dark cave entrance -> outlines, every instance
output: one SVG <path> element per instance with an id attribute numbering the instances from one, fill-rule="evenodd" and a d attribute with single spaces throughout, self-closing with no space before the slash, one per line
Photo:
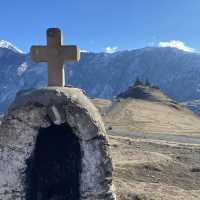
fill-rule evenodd
<path id="1" fill-rule="evenodd" d="M 81 167 L 81 155 L 80 144 L 77 136 L 74 134 L 72 129 L 68 125 L 64 124 L 62 125 L 52 125 L 47 128 L 41 128 L 37 137 L 35 148 L 32 157 L 27 160 L 26 181 L 26 200 L 80 200 L 79 185 Z"/>

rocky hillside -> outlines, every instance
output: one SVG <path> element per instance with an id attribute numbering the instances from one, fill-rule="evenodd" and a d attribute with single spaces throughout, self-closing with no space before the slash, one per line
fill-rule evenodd
<path id="1" fill-rule="evenodd" d="M 145 48 L 129 51 L 123 51 L 112 54 L 102 53 L 82 53 L 80 63 L 69 63 L 66 67 L 66 74 L 69 84 L 74 85 L 72 86 L 83 88 L 90 97 L 110 98 L 117 95 L 121 92 L 126 90 L 133 83 L 137 77 L 144 79 L 148 78 L 153 84 L 157 85 L 168 95 L 172 98 L 178 101 L 187 101 L 200 98 L 200 55 L 195 53 L 190 53 L 172 48 Z M 24 54 L 14 46 L 4 41 L 1 43 L 0 50 L 0 112 L 6 111 L 8 105 L 13 99 L 17 91 L 31 88 L 35 88 L 45 86 L 47 83 L 47 68 L 46 64 L 36 64 L 31 61 L 29 54 Z"/>
<path id="2" fill-rule="evenodd" d="M 136 85 L 138 86 L 130 86 L 127 91 L 121 93 L 117 96 L 118 100 L 119 98 L 128 99 L 128 98 L 137 99 L 145 100 L 149 101 L 166 103 L 177 103 L 171 99 L 161 91 L 158 87 L 141 85 Z"/>
<path id="3" fill-rule="evenodd" d="M 128 136 L 130 132 L 136 135 L 141 135 L 144 133 L 154 134 L 156 133 L 185 135 L 189 134 L 195 136 L 200 134 L 200 118 L 195 114 L 184 106 L 181 105 L 175 101 L 172 100 L 159 89 L 154 88 L 145 86 L 133 86 L 126 91 L 120 94 L 113 102 L 106 100 L 93 100 L 94 104 L 99 108 L 102 113 L 105 122 L 108 128 L 109 126 L 116 133 L 114 134 L 123 133 Z"/>

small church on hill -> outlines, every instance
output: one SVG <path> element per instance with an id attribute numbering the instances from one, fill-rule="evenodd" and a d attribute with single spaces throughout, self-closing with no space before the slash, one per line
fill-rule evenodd
<path id="1" fill-rule="evenodd" d="M 61 30 L 57 28 L 51 28 L 47 30 L 47 46 L 32 46 L 31 51 L 31 57 L 34 62 L 48 62 L 48 87 L 30 91 L 19 92 L 10 107 L 8 112 L 3 119 L 0 131 L 0 199 L 5 200 L 110 200 L 115 200 L 116 198 L 113 187 L 112 174 L 113 168 L 108 139 L 106 135 L 106 131 L 100 115 L 97 110 L 85 95 L 81 89 L 69 87 L 65 86 L 64 67 L 64 62 L 69 61 L 79 61 L 80 57 L 80 51 L 78 47 L 74 46 L 67 46 L 63 45 L 63 38 Z"/>

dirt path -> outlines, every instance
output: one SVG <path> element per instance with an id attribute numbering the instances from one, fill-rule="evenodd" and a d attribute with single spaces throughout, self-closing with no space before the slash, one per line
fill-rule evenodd
<path id="1" fill-rule="evenodd" d="M 200 135 L 196 134 L 192 134 L 191 137 L 188 133 L 188 135 L 180 135 L 169 133 L 149 133 L 135 132 L 131 132 L 127 130 L 119 129 L 113 129 L 113 130 L 109 132 L 109 134 L 117 136 L 124 136 L 134 138 L 148 139 L 153 140 L 158 140 L 172 142 L 182 143 L 189 144 L 200 144 Z"/>

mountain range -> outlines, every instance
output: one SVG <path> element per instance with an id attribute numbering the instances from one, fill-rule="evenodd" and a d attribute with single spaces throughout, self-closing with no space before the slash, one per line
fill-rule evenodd
<path id="1" fill-rule="evenodd" d="M 157 85 L 169 96 L 173 99 L 180 102 L 191 101 L 198 99 L 200 99 L 200 54 L 196 53 L 187 52 L 174 48 L 146 47 L 146 48 L 124 51 L 120 51 L 112 54 L 104 53 L 81 52 L 81 59 L 79 63 L 66 63 L 66 79 L 70 85 L 84 89 L 88 95 L 88 96 L 108 99 L 113 97 L 124 91 L 133 84 L 137 77 L 144 80 L 148 79 L 152 84 Z M 0 43 L 0 114 L 6 111 L 8 106 L 15 96 L 18 91 L 36 88 L 45 86 L 47 83 L 47 64 L 43 63 L 36 64 L 31 61 L 29 53 L 24 53 L 10 43 L 2 40 Z"/>

